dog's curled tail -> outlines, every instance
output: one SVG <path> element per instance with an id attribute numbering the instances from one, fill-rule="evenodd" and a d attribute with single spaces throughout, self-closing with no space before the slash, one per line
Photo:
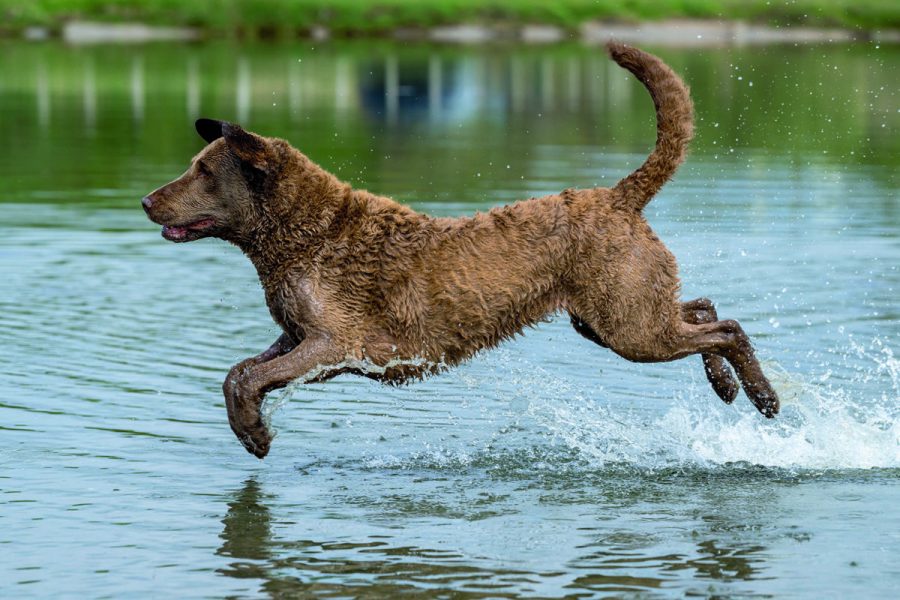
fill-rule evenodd
<path id="1" fill-rule="evenodd" d="M 657 119 L 657 139 L 655 148 L 642 166 L 619 182 L 614 188 L 625 207 L 640 211 L 672 176 L 685 158 L 687 146 L 693 135 L 693 108 L 688 88 L 680 78 L 656 56 L 617 42 L 609 42 L 606 50 L 615 62 L 635 75 L 648 90 L 655 104 Z"/>

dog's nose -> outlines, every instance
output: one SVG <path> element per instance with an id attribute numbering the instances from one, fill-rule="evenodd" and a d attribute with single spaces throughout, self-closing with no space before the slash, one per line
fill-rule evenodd
<path id="1" fill-rule="evenodd" d="M 149 196 L 145 196 L 144 198 L 143 196 L 141 203 L 145 211 L 145 212 L 149 212 L 153 204 L 153 199 Z"/>

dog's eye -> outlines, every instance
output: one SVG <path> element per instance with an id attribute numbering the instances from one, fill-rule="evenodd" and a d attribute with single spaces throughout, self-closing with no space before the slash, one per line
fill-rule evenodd
<path id="1" fill-rule="evenodd" d="M 210 176 L 211 172 L 207 164 L 202 161 L 197 161 L 196 166 L 197 173 L 201 176 L 206 177 Z"/>

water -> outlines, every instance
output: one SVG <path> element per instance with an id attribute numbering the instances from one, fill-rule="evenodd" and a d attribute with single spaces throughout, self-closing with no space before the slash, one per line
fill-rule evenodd
<path id="1" fill-rule="evenodd" d="M 643 90 L 593 49 L 571 46 L 537 49 L 500 46 L 469 50 L 383 44 L 90 48 L 4 43 L 0 55 L 0 212 L 0 390 L 0 595 L 7 597 L 259 596 L 424 597 L 893 597 L 900 580 L 900 382 L 898 137 L 897 46 L 864 45 L 658 51 L 688 78 L 696 98 L 699 134 L 688 164 L 648 209 L 648 219 L 680 260 L 686 299 L 706 295 L 717 301 L 720 316 L 740 318 L 784 401 L 782 416 L 766 422 L 742 395 L 729 407 L 713 396 L 696 357 L 665 365 L 632 365 L 581 338 L 559 317 L 445 375 L 409 387 L 390 388 L 352 376 L 273 394 L 268 409 L 278 437 L 263 463 L 244 452 L 228 428 L 220 385 L 230 365 L 276 339 L 254 271 L 237 250 L 219 241 L 167 244 L 138 207 L 141 195 L 178 175 L 201 145 L 190 124 L 197 115 L 234 119 L 259 132 L 284 136 L 342 178 L 435 214 L 460 214 L 574 185 L 610 184 L 641 162 L 653 139 L 652 107 Z"/>

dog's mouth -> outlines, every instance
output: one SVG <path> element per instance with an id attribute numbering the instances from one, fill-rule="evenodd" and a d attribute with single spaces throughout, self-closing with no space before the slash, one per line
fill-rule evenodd
<path id="1" fill-rule="evenodd" d="M 184 242 L 196 240 L 206 236 L 209 230 L 215 226 L 215 220 L 211 218 L 205 218 L 185 225 L 177 226 L 164 225 L 162 229 L 162 236 L 166 239 L 173 242 Z"/>

